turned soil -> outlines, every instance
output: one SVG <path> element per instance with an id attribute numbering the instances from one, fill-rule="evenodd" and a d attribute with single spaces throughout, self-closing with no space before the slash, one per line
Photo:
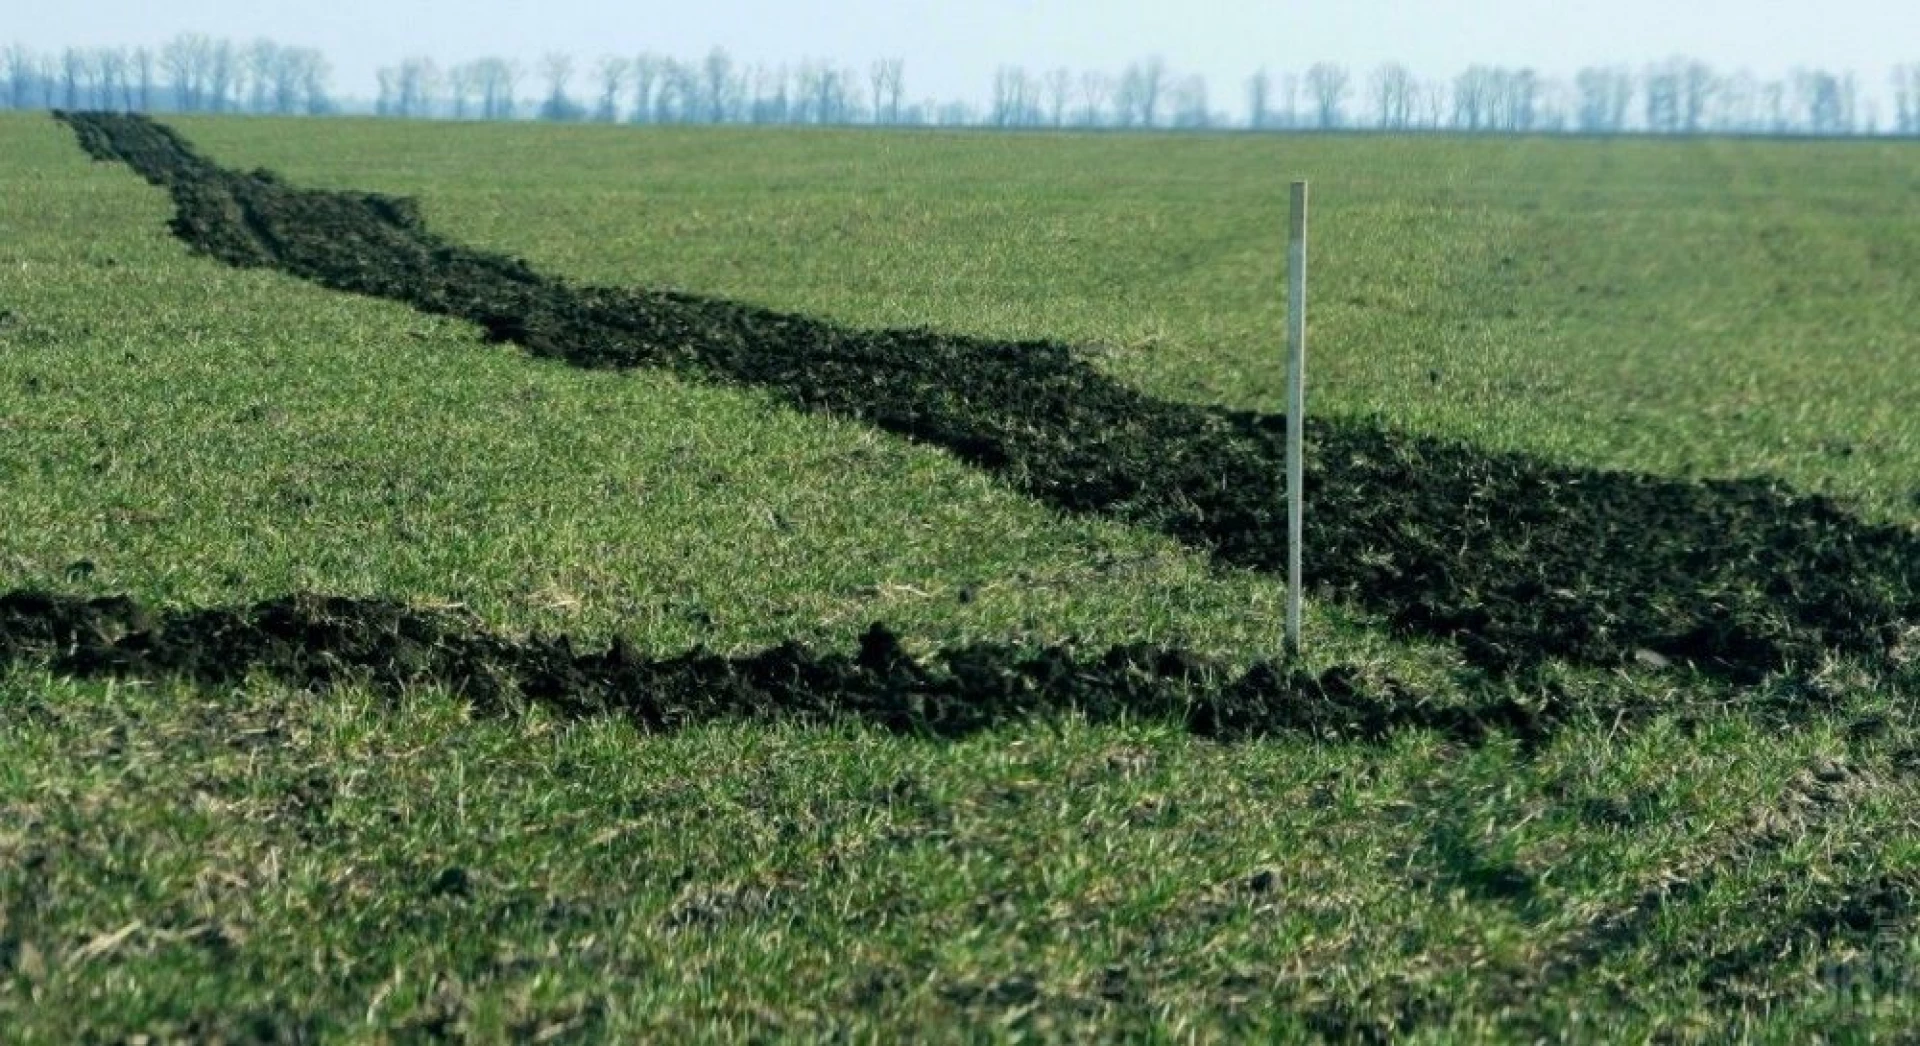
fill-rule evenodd
<path id="1" fill-rule="evenodd" d="M 62 114 L 93 157 L 125 162 L 175 199 L 174 231 L 194 248 L 232 265 L 274 268 L 334 289 L 384 298 L 477 323 L 491 338 L 584 367 L 667 367 L 706 380 L 757 387 L 796 409 L 852 418 L 942 449 L 1051 506 L 1157 528 L 1230 564 L 1276 572 L 1284 565 L 1283 418 L 1183 404 L 1151 397 L 1101 374 L 1071 347 L 1051 342 L 1005 343 L 921 330 L 858 330 L 736 303 L 670 292 L 581 287 L 536 272 L 522 261 L 461 247 L 428 232 L 410 201 L 380 195 L 294 189 L 270 173 L 229 171 L 200 156 L 172 130 L 139 116 Z M 1355 419 L 1309 419 L 1307 578 L 1319 597 L 1353 601 L 1405 632 L 1451 638 L 1476 665 L 1502 672 L 1556 658 L 1603 667 L 1679 660 L 1740 683 L 1812 666 L 1831 651 L 1885 664 L 1920 613 L 1920 534 L 1860 520 L 1831 501 L 1760 480 L 1697 482 L 1582 468 L 1402 433 Z"/>
<path id="2" fill-rule="evenodd" d="M 667 658 L 645 658 L 623 641 L 581 652 L 566 636 L 509 639 L 452 616 L 381 601 L 305 595 L 231 608 L 159 611 L 122 597 L 88 599 L 31 592 L 0 594 L 0 666 L 39 663 L 73 676 L 177 677 L 215 684 L 239 683 L 255 673 L 316 690 L 355 683 L 393 694 L 415 686 L 442 686 L 493 713 L 533 700 L 570 717 L 617 713 L 653 730 L 672 730 L 717 720 L 856 721 L 898 732 L 955 738 L 1020 719 L 1076 714 L 1098 724 L 1125 720 L 1180 723 L 1197 735 L 1228 740 L 1292 733 L 1327 740 L 1379 741 L 1400 729 L 1425 729 L 1468 744 L 1501 732 L 1529 746 L 1541 740 L 1546 724 L 1537 714 L 1507 698 L 1469 707 L 1423 703 L 1395 682 L 1336 667 L 1319 675 L 1266 663 L 1239 673 L 1181 651 L 1142 646 L 1115 647 L 1094 657 L 1063 649 L 975 645 L 916 659 L 881 625 L 866 632 L 853 654 L 817 651 L 792 643 L 732 659 L 699 650 Z"/>

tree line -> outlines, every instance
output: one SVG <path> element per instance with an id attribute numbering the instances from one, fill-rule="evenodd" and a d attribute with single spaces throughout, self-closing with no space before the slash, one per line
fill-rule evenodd
<path id="1" fill-rule="evenodd" d="M 183 34 L 160 48 L 71 48 L 43 55 L 17 43 L 0 53 L 0 96 L 10 108 L 105 109 L 139 111 L 236 112 L 317 115 L 336 111 L 328 90 L 331 66 L 318 50 L 283 46 L 265 38 L 243 44 L 196 34 Z"/>
<path id="2" fill-rule="evenodd" d="M 1475 65 L 1446 80 L 1422 79 L 1402 64 L 1387 63 L 1360 77 L 1343 65 L 1324 61 L 1296 71 L 1259 70 L 1246 80 L 1238 113 L 1222 111 L 1203 76 L 1179 73 L 1157 56 L 1133 62 L 1116 72 L 1003 66 L 994 71 L 985 103 L 909 97 L 902 59 L 881 59 L 860 70 L 824 60 L 785 64 L 739 64 L 721 47 L 694 61 L 650 53 L 605 56 L 585 67 L 569 54 L 550 53 L 531 66 L 497 55 L 444 67 L 423 56 L 378 69 L 372 104 L 336 100 L 329 88 L 331 69 L 322 53 L 262 39 L 247 44 L 185 33 L 162 47 L 75 49 L 42 55 L 17 44 L 0 54 L 0 101 L 11 107 L 321 115 L 365 111 L 387 117 L 653 124 L 771 124 L 1296 130 L 1376 129 L 1496 133 L 1849 135 L 1883 133 L 1920 136 L 1920 61 L 1892 70 L 1892 112 L 1883 115 L 1852 72 L 1806 67 L 1775 79 L 1721 70 L 1685 56 L 1645 66 L 1591 66 L 1564 80 L 1524 67 Z"/>

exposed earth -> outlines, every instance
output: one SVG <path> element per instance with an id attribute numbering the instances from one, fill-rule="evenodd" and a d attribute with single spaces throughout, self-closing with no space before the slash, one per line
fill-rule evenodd
<path id="1" fill-rule="evenodd" d="M 515 259 L 458 246 L 428 231 L 412 201 L 373 194 L 293 189 L 270 172 L 221 169 L 168 128 L 138 115 L 61 114 L 93 157 L 125 162 L 175 199 L 174 232 L 197 250 L 234 265 L 275 268 L 330 288 L 384 298 L 477 323 L 489 338 L 585 367 L 668 367 L 695 377 L 762 388 L 796 409 L 850 417 L 945 450 L 1049 505 L 1157 528 L 1234 565 L 1275 572 L 1284 564 L 1283 417 L 1200 407 L 1153 397 L 1104 376 L 1071 347 L 1051 342 L 1005 343 L 921 330 L 858 330 L 741 304 L 677 293 L 574 286 Z M 1571 466 L 1403 433 L 1355 419 L 1309 419 L 1307 579 L 1317 597 L 1352 601 L 1404 632 L 1454 640 L 1471 663 L 1500 674 L 1557 659 L 1604 667 L 1685 662 L 1739 684 L 1811 668 L 1832 653 L 1884 668 L 1902 656 L 1920 616 L 1920 534 L 1858 519 L 1831 500 L 1758 479 L 1697 482 Z"/>

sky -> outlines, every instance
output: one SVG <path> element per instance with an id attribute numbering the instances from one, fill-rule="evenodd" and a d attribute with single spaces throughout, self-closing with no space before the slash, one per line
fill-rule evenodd
<path id="1" fill-rule="evenodd" d="M 1920 60 L 1920 3 L 1913 0 L 1611 0 L 1604 4 L 1543 0 L 958 0 L 682 0 L 331 0 L 295 3 L 266 0 L 0 0 L 0 45 L 17 42 L 46 51 L 68 46 L 157 45 L 181 31 L 320 48 L 333 63 L 335 95 L 370 97 L 376 68 L 419 54 L 445 65 L 487 55 L 514 56 L 531 67 L 548 51 L 570 52 L 585 66 L 603 54 L 657 53 L 692 59 L 722 45 L 740 62 L 777 64 L 827 58 L 862 71 L 877 57 L 904 60 L 907 98 L 986 100 L 996 66 L 1118 70 L 1135 58 L 1157 53 L 1178 73 L 1206 75 L 1217 108 L 1234 108 L 1254 69 L 1297 70 L 1326 59 L 1363 73 L 1388 60 L 1403 62 L 1421 76 L 1446 80 L 1472 62 L 1533 67 L 1551 76 L 1569 76 L 1583 64 L 1646 63 L 1684 52 L 1721 68 L 1772 76 L 1802 65 L 1856 71 L 1868 95 L 1884 94 L 1892 66 Z"/>

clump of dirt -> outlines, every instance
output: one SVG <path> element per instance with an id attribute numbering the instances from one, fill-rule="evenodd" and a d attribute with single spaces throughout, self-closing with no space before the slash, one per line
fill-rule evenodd
<path id="1" fill-rule="evenodd" d="M 45 662 L 61 673 L 79 676 L 177 677 L 228 685 L 258 673 L 316 689 L 356 682 L 395 692 L 417 685 L 436 684 L 468 698 L 482 711 L 499 711 L 530 699 L 572 716 L 623 714 L 650 729 L 668 731 L 717 720 L 856 721 L 903 733 L 955 738 L 1021 719 L 1076 713 L 1095 723 L 1129 720 L 1179 722 L 1195 734 L 1225 740 L 1282 734 L 1377 742 L 1402 729 L 1423 729 L 1470 744 L 1500 732 L 1536 746 L 1551 724 L 1511 698 L 1470 706 L 1425 703 L 1392 680 L 1374 681 L 1353 669 L 1337 667 L 1318 675 L 1265 663 L 1239 673 L 1176 649 L 1122 645 L 1090 658 L 1060 647 L 1029 649 L 987 644 L 945 650 L 924 661 L 906 653 L 895 634 L 875 624 L 851 655 L 788 643 L 749 656 L 729 658 L 701 650 L 649 659 L 618 639 L 605 649 L 578 650 L 568 636 L 510 639 L 450 616 L 384 601 L 300 595 L 237 607 L 157 611 L 125 597 L 83 598 L 35 592 L 0 594 L 0 665 Z"/>
<path id="2" fill-rule="evenodd" d="M 490 338 L 586 367 L 661 367 L 767 390 L 794 408 L 862 419 L 883 430 L 942 448 L 1054 507 L 1155 527 L 1234 565 L 1277 572 L 1284 565 L 1283 418 L 1155 399 L 1099 373 L 1068 345 L 998 342 L 919 330 L 858 330 L 727 301 L 674 293 L 572 286 L 513 259 L 454 245 L 428 231 L 409 202 L 379 195 L 292 189 L 270 173 L 226 171 L 199 155 L 169 129 L 137 116 L 62 113 L 92 156 L 125 162 L 175 198 L 174 232 L 196 248 L 233 265 L 275 268 L 338 290 L 377 296 L 478 323 Z M 1377 611 L 1401 631 L 1454 638 L 1473 662 L 1499 672 L 1558 658 L 1607 667 L 1680 660 L 1741 683 L 1812 664 L 1833 650 L 1883 663 L 1907 625 L 1920 618 L 1920 534 L 1864 522 L 1828 500 L 1759 480 L 1696 482 L 1575 467 L 1413 435 L 1357 419 L 1309 419 L 1307 574 L 1314 591 Z"/>

